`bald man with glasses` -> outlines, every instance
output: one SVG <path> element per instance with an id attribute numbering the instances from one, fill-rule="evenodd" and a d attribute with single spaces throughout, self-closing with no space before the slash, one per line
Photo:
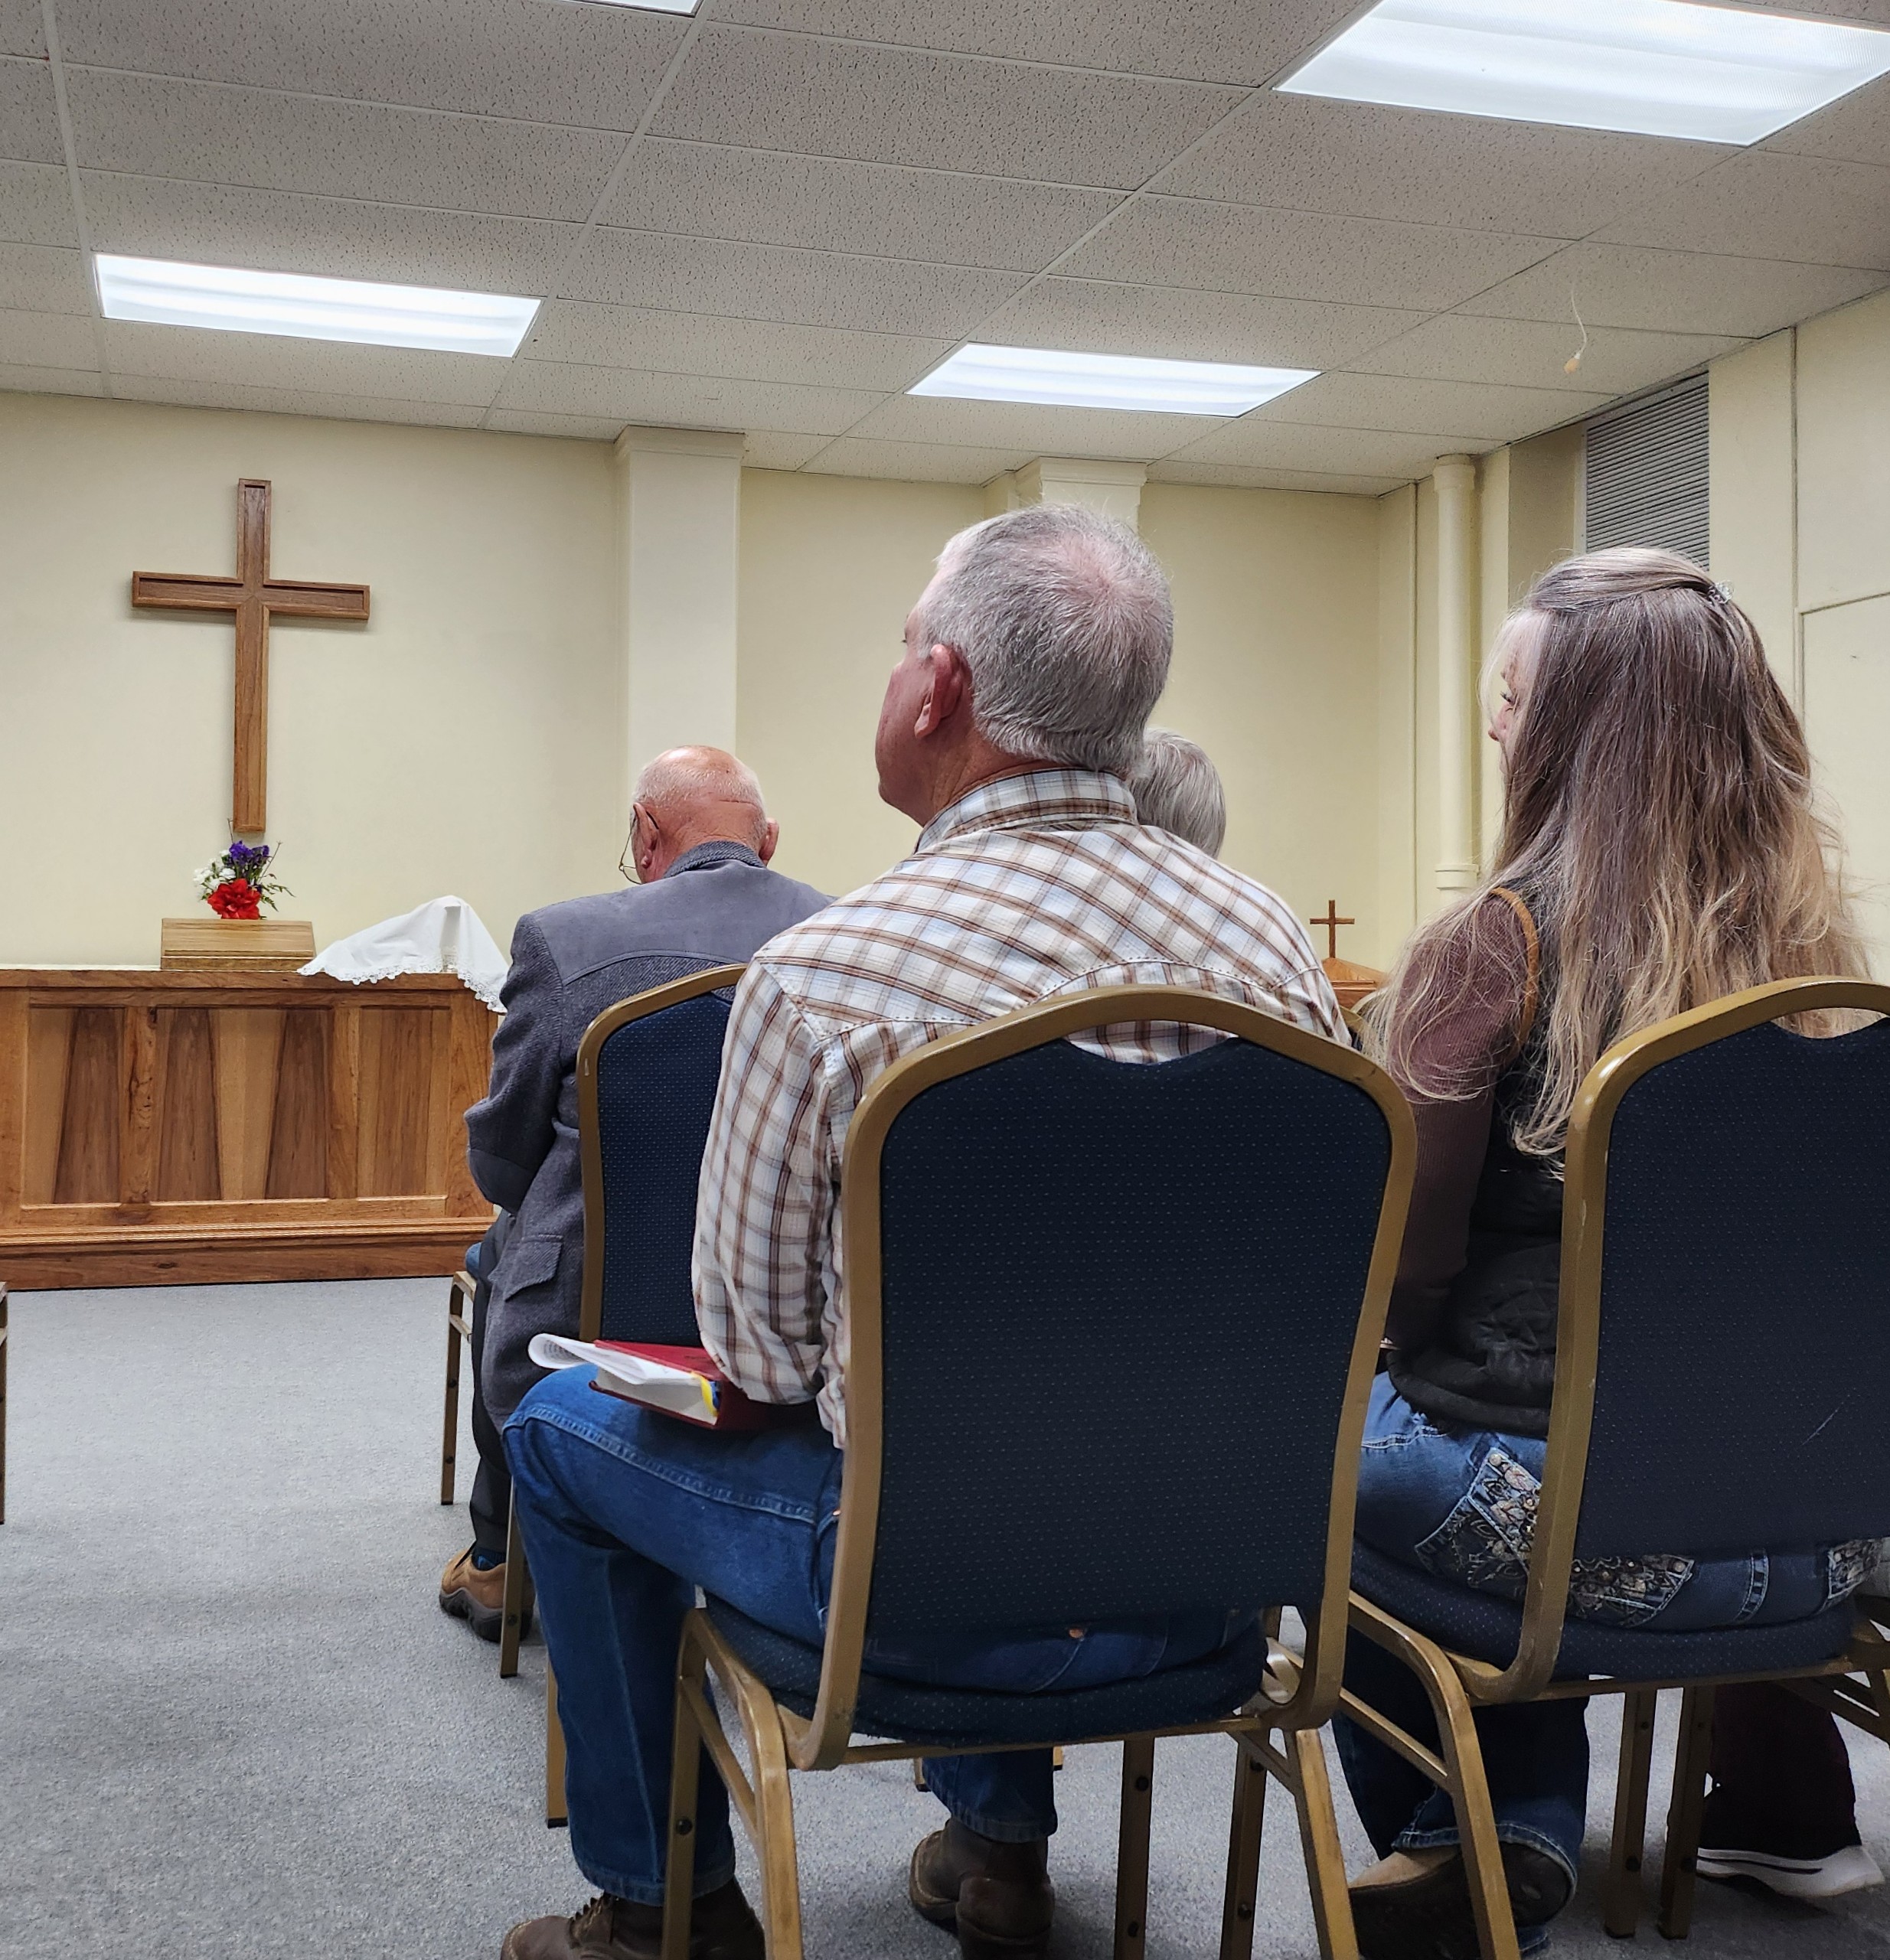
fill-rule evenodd
<path id="1" fill-rule="evenodd" d="M 583 1260 L 582 1179 L 578 1146 L 575 1075 L 577 1048 L 592 1019 L 618 1000 L 711 967 L 746 961 L 765 941 L 825 906 L 825 895 L 767 869 L 779 837 L 753 771 L 725 750 L 694 746 L 668 751 L 645 768 L 635 787 L 629 837 L 619 866 L 632 889 L 556 904 L 521 917 L 515 931 L 488 1097 L 467 1113 L 469 1163 L 476 1182 L 502 1214 L 481 1249 L 474 1318 L 474 1434 L 480 1460 L 470 1505 L 475 1542 L 449 1567 L 440 1583 L 439 1604 L 491 1642 L 501 1636 L 510 1479 L 499 1436 L 507 1417 L 540 1375 L 527 1350 L 537 1332 L 576 1332 Z"/>

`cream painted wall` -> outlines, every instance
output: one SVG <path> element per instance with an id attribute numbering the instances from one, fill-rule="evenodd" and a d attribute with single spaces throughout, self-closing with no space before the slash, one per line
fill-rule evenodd
<path id="1" fill-rule="evenodd" d="M 981 488 L 746 470 L 743 473 L 737 722 L 738 750 L 760 774 L 772 813 L 782 824 L 778 867 L 837 895 L 870 880 L 911 850 L 915 826 L 878 801 L 872 743 L 887 676 L 899 654 L 906 616 L 931 576 L 933 560 L 950 535 L 985 516 Z"/>
<path id="2" fill-rule="evenodd" d="M 1838 818 L 1878 973 L 1890 971 L 1890 803 L 1882 789 L 1890 719 L 1890 294 L 1875 295 L 1716 362 L 1710 370 L 1712 567 L 1758 623 L 1775 668 L 1794 689 L 1802 707 L 1819 784 Z"/>
<path id="3" fill-rule="evenodd" d="M 1226 859 L 1278 892 L 1303 918 L 1323 912 L 1330 897 L 1359 924 L 1340 934 L 1340 953 L 1369 961 L 1386 939 L 1379 877 L 1378 510 L 1374 500 L 1343 496 L 1149 483 L 1141 494 L 1141 532 L 1171 576 L 1176 609 L 1176 649 L 1170 683 L 1154 718 L 1201 742 L 1219 765 L 1227 785 L 1229 817 Z"/>
<path id="4" fill-rule="evenodd" d="M 284 914 L 311 918 L 322 942 L 450 891 L 465 897 L 504 944 L 521 909 L 614 882 L 625 806 L 622 660 L 617 643 L 612 466 L 609 446 L 551 439 L 0 393 L 0 741 L 11 845 L 0 867 L 0 963 L 155 964 L 160 918 L 195 908 L 190 873 L 227 841 L 233 633 L 221 618 L 134 611 L 128 602 L 132 570 L 233 572 L 236 480 L 257 475 L 275 484 L 273 569 L 282 576 L 368 582 L 374 615 L 365 628 L 286 621 L 272 633 L 269 821 L 294 896 Z"/>

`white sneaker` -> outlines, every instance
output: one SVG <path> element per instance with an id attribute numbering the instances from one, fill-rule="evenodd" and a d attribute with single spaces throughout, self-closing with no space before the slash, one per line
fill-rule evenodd
<path id="1" fill-rule="evenodd" d="M 1817 1859 L 1792 1859 L 1752 1850 L 1700 1848 L 1696 1857 L 1699 1876 L 1713 1880 L 1751 1879 L 1781 1895 L 1800 1900 L 1824 1899 L 1883 1883 L 1885 1875 L 1862 1845 L 1852 1845 Z"/>

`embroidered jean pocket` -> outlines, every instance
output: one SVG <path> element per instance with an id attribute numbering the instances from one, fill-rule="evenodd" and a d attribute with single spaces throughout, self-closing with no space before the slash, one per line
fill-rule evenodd
<path id="1" fill-rule="evenodd" d="M 1436 1577 L 1520 1601 L 1526 1585 L 1528 1557 L 1539 1496 L 1539 1485 L 1533 1473 L 1499 1444 L 1491 1444 L 1467 1491 L 1442 1524 L 1413 1549 L 1418 1561 Z"/>
<path id="2" fill-rule="evenodd" d="M 1824 1552 L 1826 1577 L 1827 1606 L 1835 1605 L 1849 1597 L 1872 1576 L 1882 1553 L 1885 1541 L 1875 1539 L 1858 1539 L 1827 1546 Z"/>
<path id="3" fill-rule="evenodd" d="M 1436 1577 L 1520 1603 L 1525 1593 L 1541 1489 L 1533 1473 L 1500 1445 L 1493 1443 L 1468 1489 L 1441 1527 L 1415 1548 L 1418 1560 Z M 1574 1616 L 1621 1627 L 1643 1625 L 1666 1608 L 1694 1574 L 1695 1561 L 1685 1557 L 1657 1556 L 1575 1560 L 1572 1574 L 1568 1606 Z"/>

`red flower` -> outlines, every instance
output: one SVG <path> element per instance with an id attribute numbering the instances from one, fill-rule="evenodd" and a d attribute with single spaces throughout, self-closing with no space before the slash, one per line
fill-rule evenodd
<path id="1" fill-rule="evenodd" d="M 260 918 L 260 894 L 246 880 L 230 879 L 218 885 L 207 896 L 207 903 L 221 917 L 228 919 L 256 919 Z"/>

